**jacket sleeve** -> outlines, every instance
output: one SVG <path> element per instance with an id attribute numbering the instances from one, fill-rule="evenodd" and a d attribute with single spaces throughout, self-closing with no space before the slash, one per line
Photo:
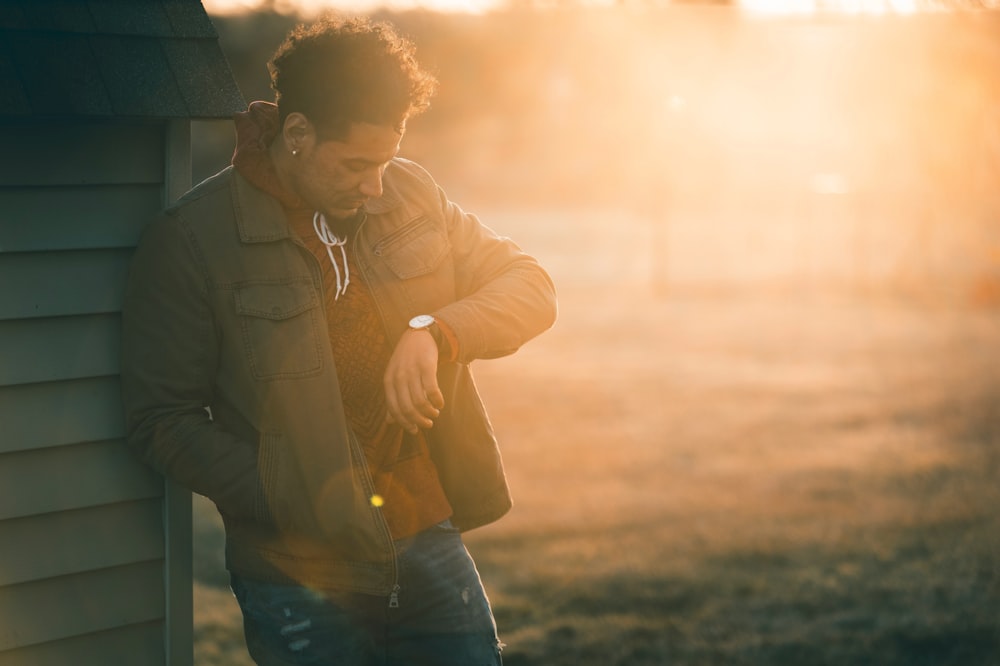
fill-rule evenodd
<path id="1" fill-rule="evenodd" d="M 439 203 L 444 217 L 454 260 L 456 283 L 459 299 L 433 313 L 450 327 L 458 342 L 458 362 L 467 363 L 478 358 L 494 358 L 512 354 L 523 344 L 552 326 L 557 316 L 556 294 L 552 279 L 533 257 L 525 253 L 510 239 L 500 237 L 471 214 L 467 213 L 454 203 L 438 188 Z"/>
<path id="2" fill-rule="evenodd" d="M 266 510 L 259 498 L 256 443 L 239 440 L 213 422 L 207 409 L 212 402 L 213 382 L 219 355 L 206 274 L 184 220 L 178 215 L 164 215 L 147 226 L 131 264 L 123 304 L 121 382 L 128 444 L 147 464 L 186 487 L 213 500 L 223 512 L 244 519 L 267 520 Z"/>

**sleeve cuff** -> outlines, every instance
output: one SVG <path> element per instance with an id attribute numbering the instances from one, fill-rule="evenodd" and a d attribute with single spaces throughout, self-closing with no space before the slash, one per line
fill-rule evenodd
<path id="1" fill-rule="evenodd" d="M 457 338 L 452 328 L 444 320 L 435 317 L 436 324 L 441 334 L 441 342 L 439 346 L 440 360 L 446 362 L 456 362 L 459 356 L 459 346 Z"/>

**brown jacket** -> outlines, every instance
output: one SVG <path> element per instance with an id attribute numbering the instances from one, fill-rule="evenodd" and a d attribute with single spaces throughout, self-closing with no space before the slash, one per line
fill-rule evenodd
<path id="1" fill-rule="evenodd" d="M 228 568 L 239 574 L 260 579 L 386 594 L 395 582 L 395 552 L 380 510 L 370 502 L 373 490 L 363 454 L 344 417 L 322 304 L 320 264 L 290 232 L 280 204 L 229 168 L 193 189 L 147 228 L 131 265 L 124 304 L 122 384 L 129 444 L 153 467 L 216 503 L 226 523 Z M 385 171 L 383 197 L 368 203 L 354 243 L 363 279 L 369 286 L 391 342 L 398 339 L 412 316 L 426 312 L 444 320 L 455 333 L 460 349 L 458 363 L 442 363 L 438 377 L 447 403 L 427 438 L 457 526 L 466 530 L 496 520 L 510 509 L 510 498 L 495 438 L 470 374 L 469 361 L 506 355 L 553 324 L 556 310 L 552 281 L 535 260 L 448 201 L 429 175 L 415 164 L 398 158 Z"/>

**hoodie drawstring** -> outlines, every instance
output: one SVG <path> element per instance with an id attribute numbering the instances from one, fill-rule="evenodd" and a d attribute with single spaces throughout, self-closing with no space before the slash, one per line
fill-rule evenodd
<path id="1" fill-rule="evenodd" d="M 350 278 L 345 247 L 348 239 L 347 235 L 342 239 L 338 238 L 329 228 L 324 215 L 316 211 L 313 218 L 313 227 L 318 237 L 325 246 L 335 272 L 337 283 L 337 291 L 335 295 L 335 300 L 339 300 L 339 296 L 346 293 Z M 344 267 L 343 282 L 340 268 L 331 249 L 339 246 Z"/>

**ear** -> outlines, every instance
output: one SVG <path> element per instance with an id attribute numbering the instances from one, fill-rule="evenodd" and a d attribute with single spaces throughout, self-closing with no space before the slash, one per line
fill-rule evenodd
<path id="1" fill-rule="evenodd" d="M 294 150 L 301 153 L 310 151 L 316 142 L 316 132 L 315 127 L 304 114 L 297 112 L 292 112 L 286 118 L 282 129 L 282 133 L 286 149 L 290 152 Z"/>

